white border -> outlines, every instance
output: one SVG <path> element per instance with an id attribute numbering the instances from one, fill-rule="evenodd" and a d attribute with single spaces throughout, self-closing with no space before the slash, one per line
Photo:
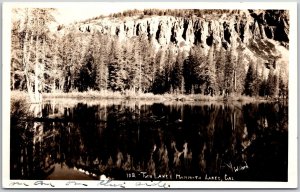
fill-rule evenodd
<path id="1" fill-rule="evenodd" d="M 10 133 L 10 72 L 10 41 L 11 9 L 13 6 L 34 7 L 66 7 L 70 8 L 78 6 L 81 7 L 94 7 L 98 5 L 104 9 L 108 9 L 112 7 L 131 9 L 136 8 L 145 8 L 149 7 L 156 8 L 166 8 L 170 9 L 174 8 L 213 9 L 286 9 L 290 10 L 290 46 L 289 51 L 290 55 L 289 64 L 289 109 L 288 118 L 289 126 L 288 130 L 289 136 L 288 167 L 288 182 L 227 182 L 187 181 L 166 181 L 152 187 L 157 188 L 161 186 L 175 188 L 296 188 L 298 179 L 297 139 L 297 73 L 297 2 L 255 2 L 251 3 L 217 2 L 208 3 L 200 2 L 124 2 L 89 2 L 85 3 L 81 2 L 51 2 L 44 3 L 30 2 L 24 3 L 3 3 L 3 13 L 2 17 L 3 27 L 3 52 L 2 85 L 3 89 L 2 94 L 3 101 L 2 110 L 2 118 L 3 122 L 2 131 L 2 184 L 4 188 L 50 188 L 46 185 L 35 185 L 36 181 L 24 180 L 19 180 L 18 182 L 27 184 L 30 186 L 18 185 L 13 186 L 9 178 L 9 157 L 10 151 L 9 147 Z M 151 185 L 151 182 L 138 183 L 138 181 L 113 181 L 106 186 L 99 185 L 100 181 L 76 181 L 89 185 L 85 187 L 80 185 L 74 186 L 66 186 L 67 181 L 50 181 L 46 180 L 43 182 L 53 184 L 57 188 L 120 188 L 120 186 L 112 187 L 111 185 L 123 185 L 127 188 L 145 188 L 145 185 L 138 186 L 138 184 L 147 184 Z M 152 188 L 150 185 L 146 188 Z"/>

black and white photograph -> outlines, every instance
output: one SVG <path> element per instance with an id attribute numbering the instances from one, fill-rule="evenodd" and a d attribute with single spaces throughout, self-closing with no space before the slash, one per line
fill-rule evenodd
<path id="1" fill-rule="evenodd" d="M 270 187 L 287 188 L 297 187 L 297 92 L 296 3 L 227 3 L 173 2 L 148 2 L 56 3 L 3 3 L 3 124 L 2 128 L 3 154 L 3 185 L 8 188 L 201 188 L 243 188 Z"/>

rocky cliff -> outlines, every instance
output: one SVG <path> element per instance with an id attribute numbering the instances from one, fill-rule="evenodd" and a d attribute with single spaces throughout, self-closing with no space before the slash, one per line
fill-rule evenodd
<path id="1" fill-rule="evenodd" d="M 122 41 L 126 41 L 132 37 L 144 34 L 152 41 L 156 49 L 163 48 L 170 44 L 174 44 L 179 49 L 188 50 L 195 45 L 201 45 L 206 52 L 210 46 L 214 45 L 218 48 L 224 47 L 226 49 L 240 50 L 252 59 L 260 59 L 267 63 L 275 59 L 280 65 L 288 66 L 289 29 L 289 15 L 288 11 L 280 10 L 239 10 L 232 14 L 207 14 L 200 17 L 195 16 L 187 17 L 148 15 L 117 18 L 111 17 L 107 17 L 77 24 L 77 29 L 84 33 L 89 32 L 97 31 L 103 34 L 107 34 L 118 37 Z"/>

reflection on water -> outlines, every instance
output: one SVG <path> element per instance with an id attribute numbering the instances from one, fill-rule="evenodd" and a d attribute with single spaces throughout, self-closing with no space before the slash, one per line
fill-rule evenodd
<path id="1" fill-rule="evenodd" d="M 267 181 L 287 181 L 288 123 L 288 106 L 280 103 L 227 104 L 221 103 L 183 103 L 179 102 L 166 104 L 154 103 L 105 100 L 96 102 L 66 101 L 52 100 L 39 105 L 33 105 L 36 111 L 35 118 L 22 122 L 22 132 L 16 131 L 15 127 L 20 126 L 12 122 L 11 135 L 11 179 L 67 179 L 76 178 L 76 174 L 81 173 L 90 177 L 78 177 L 84 179 L 99 179 L 101 175 L 114 179 L 140 179 L 195 180 L 211 180 L 215 181 L 224 180 Z"/>

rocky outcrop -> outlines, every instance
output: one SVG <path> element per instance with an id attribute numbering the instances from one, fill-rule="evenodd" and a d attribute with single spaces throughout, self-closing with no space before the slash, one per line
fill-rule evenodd
<path id="1" fill-rule="evenodd" d="M 217 46 L 227 48 L 231 46 L 246 45 L 253 39 L 272 39 L 279 42 L 288 48 L 289 36 L 289 25 L 288 14 L 286 11 L 274 10 L 268 10 L 264 11 L 258 10 L 249 10 L 247 11 L 240 11 L 239 14 L 231 15 L 222 15 L 222 16 L 209 19 L 196 17 L 190 18 L 167 16 L 156 16 L 146 17 L 141 19 L 130 17 L 120 19 L 116 18 L 106 18 L 85 24 L 80 24 L 81 31 L 88 32 L 92 30 L 96 30 L 104 34 L 109 34 L 118 36 L 121 40 L 144 34 L 148 36 L 149 39 L 155 39 L 157 44 L 164 46 L 172 43 L 178 46 L 185 44 L 184 45 L 189 47 L 196 44 L 200 44 L 204 47 L 208 47 L 214 44 Z"/>
<path id="2" fill-rule="evenodd" d="M 284 11 L 276 10 L 268 10 L 263 12 L 257 13 L 252 10 L 250 10 L 251 15 L 254 19 L 255 22 L 258 23 L 259 27 L 261 30 L 261 34 L 265 37 L 286 43 L 290 42 L 289 41 L 289 26 L 288 13 Z"/>
<path id="3" fill-rule="evenodd" d="M 170 16 L 146 15 L 142 18 L 137 16 L 118 18 L 108 17 L 84 23 L 78 23 L 77 26 L 81 32 L 86 33 L 98 31 L 98 32 L 116 37 L 121 41 L 126 41 L 133 37 L 144 35 L 153 43 L 153 46 L 156 50 L 168 48 L 168 45 L 172 44 L 172 49 L 185 50 L 186 56 L 193 45 L 200 45 L 206 53 L 212 45 L 218 49 L 222 48 L 233 50 L 233 54 L 237 55 L 240 51 L 246 56 L 244 65 L 246 69 L 250 60 L 259 61 L 259 63 L 273 63 L 275 60 L 287 69 L 289 61 L 288 55 L 289 37 L 289 12 L 282 10 L 241 10 L 231 14 L 226 13 L 217 15 L 212 14 L 201 17 L 180 17 Z M 269 69 L 266 68 L 265 72 L 267 74 Z M 260 65 L 262 70 L 263 64 Z"/>

